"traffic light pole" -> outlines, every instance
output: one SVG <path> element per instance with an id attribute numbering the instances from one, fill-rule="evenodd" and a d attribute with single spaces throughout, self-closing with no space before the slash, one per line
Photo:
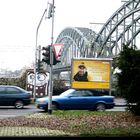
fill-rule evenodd
<path id="1" fill-rule="evenodd" d="M 53 6 L 52 11 L 52 29 L 51 40 L 50 55 L 50 71 L 49 86 L 49 90 L 48 105 L 48 113 L 51 114 L 52 114 L 52 100 L 53 86 L 53 76 L 52 78 L 53 72 L 53 40 L 54 26 L 54 0 L 53 0 L 52 5 Z"/>

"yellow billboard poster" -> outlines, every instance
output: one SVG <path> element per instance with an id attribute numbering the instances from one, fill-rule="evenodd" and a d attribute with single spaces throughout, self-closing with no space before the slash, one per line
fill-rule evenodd
<path id="1" fill-rule="evenodd" d="M 72 59 L 72 69 L 71 82 L 71 86 L 72 88 L 85 89 L 110 89 L 111 79 L 111 59 L 95 58 L 97 59 Z"/>

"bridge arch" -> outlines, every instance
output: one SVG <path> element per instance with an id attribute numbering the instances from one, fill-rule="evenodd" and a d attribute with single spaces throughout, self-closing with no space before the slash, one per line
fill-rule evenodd
<path id="1" fill-rule="evenodd" d="M 122 49 L 122 44 L 128 42 L 132 44 L 130 45 L 136 45 L 136 39 L 135 39 L 139 32 L 139 24 L 138 20 L 137 20 L 140 14 L 140 1 L 138 0 L 132 0 L 128 2 L 127 2 L 118 9 L 108 20 L 104 25 L 97 35 L 92 45 L 92 52 L 91 56 L 94 57 L 114 57 L 118 55 Z M 101 35 L 103 39 L 101 41 L 100 39 Z M 98 50 L 98 51 L 95 50 L 99 49 Z M 137 22 L 134 22 L 135 21 Z"/>
<path id="2" fill-rule="evenodd" d="M 54 67 L 59 67 L 63 65 L 67 66 L 71 64 L 71 59 L 76 57 L 77 58 L 84 58 L 89 57 L 91 49 L 91 45 L 95 38 L 97 34 L 92 30 L 87 28 L 73 27 L 70 27 L 66 28 L 60 33 L 55 42 L 56 43 L 63 43 L 64 45 L 64 46 L 61 53 L 61 63 L 59 63 Z"/>

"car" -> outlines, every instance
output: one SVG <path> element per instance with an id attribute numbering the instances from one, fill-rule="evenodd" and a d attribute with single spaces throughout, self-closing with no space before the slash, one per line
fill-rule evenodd
<path id="1" fill-rule="evenodd" d="M 17 86 L 7 85 L 0 85 L 0 106 L 13 106 L 18 109 L 24 108 L 25 105 L 29 105 L 31 102 L 31 96 L 29 92 Z"/>
<path id="2" fill-rule="evenodd" d="M 110 109 L 114 107 L 115 105 L 114 100 L 114 96 L 100 94 L 99 92 L 91 91 L 93 90 L 75 89 L 69 89 L 57 96 L 52 96 L 52 110 L 92 110 L 101 111 L 105 111 L 105 109 Z M 36 107 L 40 109 L 43 109 L 44 111 L 48 111 L 48 105 L 49 97 L 47 96 L 44 97 L 35 99 L 37 100 L 34 102 L 36 103 Z"/>

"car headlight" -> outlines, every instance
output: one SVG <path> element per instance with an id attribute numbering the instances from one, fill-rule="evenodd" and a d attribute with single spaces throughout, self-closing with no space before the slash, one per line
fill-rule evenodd
<path id="1" fill-rule="evenodd" d="M 36 104 L 46 104 L 46 100 L 44 99 L 38 99 L 36 102 Z"/>

